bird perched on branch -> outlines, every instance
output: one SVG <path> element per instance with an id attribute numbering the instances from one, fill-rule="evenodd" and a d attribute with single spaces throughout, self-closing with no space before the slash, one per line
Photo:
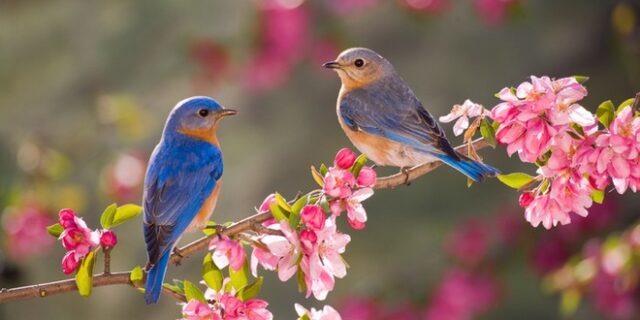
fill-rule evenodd
<path id="1" fill-rule="evenodd" d="M 236 114 L 236 110 L 226 109 L 210 97 L 192 97 L 181 101 L 175 106 L 168 118 L 160 141 L 151 155 L 145 179 L 143 199 L 144 213 L 144 234 L 148 257 L 148 270 L 145 291 L 145 299 L 148 304 L 156 303 L 159 299 L 166 270 L 172 253 L 178 240 L 188 228 L 204 227 L 215 206 L 220 189 L 223 166 L 222 154 L 216 133 L 220 120 L 227 116 Z"/>
<path id="2" fill-rule="evenodd" d="M 335 70 L 341 80 L 342 85 L 338 95 L 337 112 L 340 125 L 357 149 L 378 165 L 394 166 L 403 169 L 425 163 L 439 160 L 464 174 L 474 181 L 480 181 L 483 177 L 496 175 L 498 170 L 455 151 L 451 146 L 442 129 L 395 70 L 391 63 L 375 52 L 366 48 L 352 48 L 341 52 L 335 61 L 327 62 L 322 66 Z"/>

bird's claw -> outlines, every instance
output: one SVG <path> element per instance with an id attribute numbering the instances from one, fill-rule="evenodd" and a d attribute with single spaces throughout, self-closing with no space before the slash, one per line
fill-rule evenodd
<path id="1" fill-rule="evenodd" d="M 411 185 L 410 176 L 410 168 L 404 167 L 401 168 L 401 173 L 405 175 L 405 179 L 404 183 L 406 186 L 410 186 Z"/>

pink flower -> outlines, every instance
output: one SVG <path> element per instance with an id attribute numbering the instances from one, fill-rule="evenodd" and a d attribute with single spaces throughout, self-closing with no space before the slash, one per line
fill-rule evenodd
<path id="1" fill-rule="evenodd" d="M 470 266 L 478 265 L 487 254 L 489 247 L 489 239 L 490 233 L 486 226 L 485 226 L 476 220 L 470 220 L 463 223 L 461 227 L 456 228 L 452 234 L 448 237 L 447 246 L 446 248 L 449 253 L 460 261 Z"/>
<path id="2" fill-rule="evenodd" d="M 301 220 L 306 226 L 313 230 L 319 230 L 323 229 L 326 217 L 322 208 L 318 205 L 307 205 L 303 207 L 300 214 Z"/>
<path id="3" fill-rule="evenodd" d="M 300 244 L 301 242 L 302 249 L 305 254 L 309 254 L 313 253 L 316 244 L 318 239 L 317 235 L 313 230 L 309 230 L 305 229 L 300 232 Z"/>
<path id="4" fill-rule="evenodd" d="M 212 257 L 214 262 L 219 268 L 223 268 L 227 266 L 237 271 L 242 269 L 246 256 L 243 246 L 239 242 L 229 239 L 229 237 L 222 235 L 224 236 L 213 238 L 209 245 L 209 250 L 214 250 Z"/>
<path id="5" fill-rule="evenodd" d="M 348 148 L 341 148 L 337 153 L 335 158 L 334 163 L 338 168 L 343 169 L 350 169 L 353 165 L 357 157 L 355 153 Z"/>
<path id="6" fill-rule="evenodd" d="M 62 242 L 64 248 L 69 251 L 74 251 L 78 258 L 84 257 L 90 251 L 99 244 L 100 235 L 99 231 L 93 231 L 89 229 L 83 219 L 77 216 L 70 210 L 64 209 L 59 213 L 59 218 L 61 225 L 66 226 L 59 238 Z"/>
<path id="7" fill-rule="evenodd" d="M 223 294 L 219 302 L 221 304 L 224 311 L 224 320 L 269 320 L 273 319 L 273 315 L 265 308 L 269 305 L 266 301 L 257 299 L 251 299 L 245 302 L 243 302 L 231 294 Z"/>
<path id="8" fill-rule="evenodd" d="M 271 254 L 278 259 L 277 266 L 279 279 L 284 282 L 291 278 L 296 273 L 298 265 L 298 260 L 301 254 L 302 248 L 297 233 L 292 231 L 287 221 L 282 220 L 277 226 L 277 229 L 281 230 L 285 237 L 273 235 L 269 235 L 262 237 L 261 242 L 267 246 Z"/>
<path id="9" fill-rule="evenodd" d="M 81 260 L 77 258 L 75 252 L 71 251 L 68 251 L 64 256 L 62 260 L 62 267 L 63 273 L 67 274 L 71 274 L 75 272 L 80 265 Z"/>
<path id="10" fill-rule="evenodd" d="M 312 293 L 316 299 L 321 301 L 325 299 L 328 293 L 334 289 L 335 279 L 329 271 L 322 267 L 321 263 L 318 260 L 317 255 L 313 260 L 307 256 L 305 256 L 300 263 L 300 267 L 304 275 L 304 279 L 307 289 L 306 295 L 307 299 Z"/>
<path id="11" fill-rule="evenodd" d="M 322 309 L 316 310 L 314 307 L 309 310 L 305 308 L 299 304 L 295 304 L 295 309 L 299 317 L 306 315 L 312 320 L 340 320 L 342 319 L 340 315 L 332 306 L 326 305 Z"/>
<path id="12" fill-rule="evenodd" d="M 272 254 L 268 250 L 264 250 L 260 247 L 254 246 L 253 249 L 250 261 L 251 270 L 254 277 L 258 277 L 257 269 L 258 263 L 266 270 L 272 271 L 277 269 L 278 262 L 279 258 Z"/>
<path id="13" fill-rule="evenodd" d="M 115 233 L 113 231 L 109 230 L 105 230 L 100 237 L 100 245 L 106 250 L 108 250 L 114 247 L 117 243 L 117 237 Z"/>
<path id="14" fill-rule="evenodd" d="M 534 199 L 534 197 L 533 193 L 529 192 L 525 192 L 519 196 L 519 205 L 524 208 L 528 207 Z"/>
<path id="15" fill-rule="evenodd" d="M 330 202 L 330 206 L 333 216 L 339 216 L 345 208 L 347 211 L 347 219 L 352 228 L 359 230 L 364 228 L 367 218 L 366 211 L 361 202 L 372 196 L 374 192 L 371 188 L 363 188 L 356 191 L 346 199 L 337 199 Z"/>
<path id="16" fill-rule="evenodd" d="M 335 168 L 329 168 L 329 169 L 324 178 L 324 183 L 323 192 L 328 195 L 335 198 L 345 198 L 350 196 L 352 192 L 352 187 L 356 185 L 356 180 L 351 172 L 347 170 Z"/>
<path id="17" fill-rule="evenodd" d="M 182 311 L 183 318 L 180 320 L 222 320 L 222 317 L 215 311 L 212 308 L 209 304 L 193 299 L 191 299 L 187 304 L 183 304 Z"/>
<path id="18" fill-rule="evenodd" d="M 2 225 L 6 238 L 6 246 L 8 254 L 14 259 L 19 260 L 37 256 L 48 252 L 55 241 L 47 232 L 46 228 L 53 223 L 52 218 L 47 213 L 37 206 L 31 205 L 23 208 L 7 207 L 2 214 Z"/>
<path id="19" fill-rule="evenodd" d="M 368 166 L 363 166 L 360 171 L 357 178 L 357 184 L 362 187 L 372 187 L 376 184 L 377 175 L 376 171 L 372 168 Z"/>
<path id="20" fill-rule="evenodd" d="M 260 206 L 257 211 L 259 212 L 257 213 L 265 213 L 270 211 L 270 206 L 275 203 L 276 203 L 276 200 L 275 193 L 272 193 L 265 198 Z"/>
<path id="21" fill-rule="evenodd" d="M 71 209 L 61 209 L 59 212 L 59 222 L 63 228 L 67 229 L 72 227 L 76 227 L 76 225 L 75 220 L 76 216 L 75 212 Z"/>
<path id="22" fill-rule="evenodd" d="M 451 112 L 448 114 L 439 118 L 439 122 L 448 123 L 456 119 L 458 119 L 455 123 L 453 129 L 455 136 L 458 136 L 463 133 L 463 131 L 469 127 L 469 120 L 479 116 L 486 112 L 482 105 L 475 103 L 467 99 L 461 106 L 457 104 L 453 106 Z"/>

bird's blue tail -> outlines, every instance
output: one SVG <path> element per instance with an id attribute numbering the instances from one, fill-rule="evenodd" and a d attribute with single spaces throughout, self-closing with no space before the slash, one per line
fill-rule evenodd
<path id="1" fill-rule="evenodd" d="M 499 170 L 491 166 L 485 164 L 479 161 L 471 159 L 468 157 L 459 153 L 458 154 L 459 159 L 455 159 L 452 155 L 442 155 L 438 157 L 441 161 L 464 174 L 471 179 L 476 182 L 483 180 L 484 177 L 492 177 L 500 173 Z"/>
<path id="2" fill-rule="evenodd" d="M 144 298 L 147 304 L 154 304 L 158 302 L 162 288 L 164 279 L 170 256 L 171 256 L 171 250 L 166 250 L 166 251 L 156 264 L 150 269 L 147 275 Z"/>

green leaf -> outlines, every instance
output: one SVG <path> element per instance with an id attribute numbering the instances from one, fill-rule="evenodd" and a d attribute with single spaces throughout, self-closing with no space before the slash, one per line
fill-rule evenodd
<path id="1" fill-rule="evenodd" d="M 482 120 L 480 126 L 480 132 L 485 141 L 493 148 L 495 148 L 497 144 L 496 138 L 495 134 L 496 134 L 495 130 L 492 125 L 488 122 L 486 118 Z"/>
<path id="2" fill-rule="evenodd" d="M 635 102 L 635 98 L 631 98 L 622 102 L 618 107 L 616 111 L 617 113 L 621 112 L 624 108 L 631 105 Z"/>
<path id="3" fill-rule="evenodd" d="M 212 259 L 211 253 L 208 253 L 204 258 L 202 271 L 203 275 L 203 279 L 208 286 L 216 291 L 218 291 L 222 288 L 224 276 L 220 269 L 216 266 Z"/>
<path id="4" fill-rule="evenodd" d="M 581 298 L 581 294 L 577 288 L 573 288 L 564 291 L 561 296 L 561 303 L 560 307 L 562 315 L 566 317 L 575 314 L 580 304 Z"/>
<path id="5" fill-rule="evenodd" d="M 163 287 L 164 287 L 176 293 L 183 294 L 184 294 L 183 284 L 182 281 L 179 281 L 174 279 L 174 283 L 177 283 L 175 284 L 163 283 Z"/>
<path id="6" fill-rule="evenodd" d="M 587 76 L 575 75 L 573 76 L 572 76 L 578 83 L 583 84 L 589 80 L 590 78 Z"/>
<path id="7" fill-rule="evenodd" d="M 263 282 L 263 277 L 258 277 L 255 281 L 241 289 L 238 293 L 237 296 L 241 301 L 246 301 L 254 298 L 258 296 L 260 292 Z"/>
<path id="8" fill-rule="evenodd" d="M 93 269 L 96 255 L 95 251 L 90 251 L 83 259 L 75 277 L 76 283 L 78 290 L 79 294 L 83 297 L 87 297 L 91 294 L 93 281 Z"/>
<path id="9" fill-rule="evenodd" d="M 136 266 L 135 268 L 131 270 L 130 276 L 130 280 L 135 286 L 139 286 L 143 285 L 144 273 L 141 267 L 140 266 Z"/>
<path id="10" fill-rule="evenodd" d="M 309 313 L 305 313 L 305 314 L 297 319 L 298 320 L 312 320 L 308 314 Z"/>
<path id="11" fill-rule="evenodd" d="M 314 180 L 320 187 L 322 187 L 324 186 L 324 182 L 323 175 L 313 166 L 311 166 L 311 173 Z"/>
<path id="12" fill-rule="evenodd" d="M 270 210 L 273 216 L 277 221 L 281 221 L 284 220 L 288 221 L 288 217 L 284 210 L 276 203 L 272 203 L 270 206 Z"/>
<path id="13" fill-rule="evenodd" d="M 184 292 L 186 300 L 189 301 L 194 299 L 201 302 L 205 303 L 207 302 L 204 296 L 204 294 L 199 288 L 189 281 L 185 280 L 183 283 L 184 287 Z"/>
<path id="14" fill-rule="evenodd" d="M 302 208 L 307 204 L 308 200 L 308 195 L 303 195 L 305 196 L 301 196 L 291 207 L 291 212 L 294 213 L 299 214 Z"/>
<path id="15" fill-rule="evenodd" d="M 596 113 L 599 122 L 603 124 L 606 128 L 608 128 L 610 123 L 613 121 L 614 117 L 614 106 L 611 100 L 607 100 L 607 101 L 601 103 L 598 107 Z"/>
<path id="16" fill-rule="evenodd" d="M 322 176 L 325 176 L 327 174 L 328 170 L 327 166 L 324 163 L 320 165 L 320 171 L 319 171 Z"/>
<path id="17" fill-rule="evenodd" d="M 276 202 L 282 209 L 288 213 L 289 212 L 291 212 L 291 207 L 286 200 L 282 195 L 276 192 L 275 195 Z"/>
<path id="18" fill-rule="evenodd" d="M 206 236 L 210 236 L 215 234 L 217 233 L 217 229 L 214 227 L 218 225 L 213 221 L 207 221 L 205 228 L 202 229 L 202 231 Z"/>
<path id="19" fill-rule="evenodd" d="M 117 208 L 113 218 L 111 227 L 114 227 L 136 217 L 142 213 L 142 207 L 132 204 L 127 204 Z"/>
<path id="20" fill-rule="evenodd" d="M 469 188 L 473 185 L 474 181 L 472 179 L 468 178 L 467 179 L 467 187 Z"/>
<path id="21" fill-rule="evenodd" d="M 300 266 L 298 264 L 298 268 L 296 278 L 299 292 L 303 292 L 306 291 L 307 288 L 306 283 L 304 279 L 304 274 Z"/>
<path id="22" fill-rule="evenodd" d="M 594 202 L 600 204 L 602 204 L 604 200 L 605 194 L 604 190 L 595 190 L 591 193 L 591 197 Z"/>
<path id="23" fill-rule="evenodd" d="M 57 238 L 61 237 L 60 236 L 64 230 L 64 228 L 58 223 L 52 225 L 47 227 L 47 232 L 51 235 Z"/>
<path id="24" fill-rule="evenodd" d="M 521 172 L 518 172 L 505 175 L 498 175 L 497 177 L 501 182 L 510 187 L 516 189 L 520 189 L 534 181 L 535 177 L 529 175 Z"/>
<path id="25" fill-rule="evenodd" d="M 228 268 L 231 281 L 230 282 L 233 288 L 237 290 L 241 289 L 247 285 L 249 281 L 249 268 L 248 263 L 245 259 L 245 261 L 242 268 L 237 271 L 230 267 Z"/>
<path id="26" fill-rule="evenodd" d="M 101 226 L 105 229 L 109 229 L 112 227 L 115 214 L 118 208 L 116 203 L 114 203 L 106 207 L 101 216 L 100 219 Z"/>
<path id="27" fill-rule="evenodd" d="M 297 213 L 292 212 L 289 216 L 289 224 L 292 230 L 296 230 L 299 222 L 300 222 L 300 214 L 299 212 Z"/>
<path id="28" fill-rule="evenodd" d="M 356 159 L 351 169 L 352 172 L 355 177 L 357 177 L 358 176 L 360 171 L 367 161 L 367 159 L 366 155 L 362 154 L 360 154 Z"/>

